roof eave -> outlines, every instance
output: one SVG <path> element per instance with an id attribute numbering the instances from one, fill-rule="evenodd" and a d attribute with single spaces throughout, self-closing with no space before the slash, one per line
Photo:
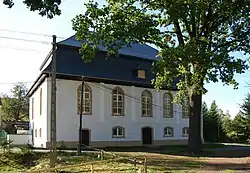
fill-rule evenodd
<path id="1" fill-rule="evenodd" d="M 39 87 L 42 81 L 47 77 L 49 73 L 47 72 L 42 72 L 35 81 L 32 85 L 28 91 L 26 95 L 26 97 L 30 97 L 36 90 L 38 86 Z"/>

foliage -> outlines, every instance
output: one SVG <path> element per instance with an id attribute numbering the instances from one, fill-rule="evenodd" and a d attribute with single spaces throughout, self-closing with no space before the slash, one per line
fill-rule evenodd
<path id="1" fill-rule="evenodd" d="M 27 97 L 26 96 L 27 92 L 27 88 L 25 84 L 21 83 L 16 83 L 11 91 L 11 95 L 9 95 L 5 94 L 2 99 L 2 114 L 3 120 L 18 121 L 24 120 L 25 121 L 29 119 L 28 115 L 29 107 L 29 101 Z"/>
<path id="2" fill-rule="evenodd" d="M 203 1 L 191 0 L 187 1 L 177 0 L 154 0 L 150 1 L 146 0 L 123 0 L 119 1 L 111 0 L 107 0 L 107 4 L 101 7 L 94 1 L 86 2 L 86 13 L 77 15 L 73 20 L 73 28 L 76 32 L 76 37 L 79 41 L 83 41 L 80 51 L 85 61 L 90 62 L 98 51 L 98 46 L 101 44 L 106 47 L 108 57 L 114 55 L 118 55 L 118 50 L 123 46 L 130 46 L 135 43 L 147 43 L 155 45 L 159 50 L 158 56 L 159 60 L 154 62 L 154 68 L 155 78 L 152 82 L 158 90 L 164 85 L 170 86 L 175 78 L 181 77 L 177 85 L 179 91 L 174 101 L 182 100 L 183 96 L 188 97 L 190 104 L 190 124 L 189 145 L 192 150 L 199 150 L 201 145 L 200 136 L 200 113 L 201 101 L 199 97 L 203 92 L 204 82 L 208 81 L 217 82 L 220 80 L 227 85 L 231 84 L 237 89 L 237 83 L 234 79 L 234 73 L 244 73 L 248 66 L 245 61 L 237 57 L 233 57 L 231 53 L 237 51 L 241 51 L 245 53 L 250 53 L 249 45 L 250 31 L 249 23 L 250 13 L 250 0 L 235 1 L 231 0 L 221 1 L 215 1 L 211 0 Z"/>
<path id="3" fill-rule="evenodd" d="M 211 104 L 211 108 L 208 110 L 206 105 L 207 104 L 203 103 L 203 114 L 204 118 L 203 123 L 204 137 L 205 141 L 216 142 L 223 142 L 244 143 L 250 143 L 250 94 L 248 94 L 241 105 L 241 109 L 239 113 L 233 118 L 232 119 L 230 115 L 228 112 L 224 113 L 219 111 L 219 109 L 216 104 L 215 101 Z"/>
<path id="4" fill-rule="evenodd" d="M 46 16 L 46 17 L 51 19 L 52 18 L 56 15 L 60 15 L 61 14 L 61 10 L 59 8 L 60 3 L 61 5 L 61 0 L 28 0 L 24 0 L 23 2 L 30 11 L 38 11 L 40 16 Z M 7 6 L 9 7 L 7 8 L 12 8 L 14 5 L 14 0 L 3 0 L 3 4 Z"/>
<path id="5" fill-rule="evenodd" d="M 225 142 L 225 133 L 222 128 L 222 121 L 224 114 L 223 116 L 223 111 L 219 109 L 215 101 L 213 101 L 211 105 L 209 111 L 206 104 L 207 103 L 203 103 L 203 129 L 204 133 L 203 133 L 205 142 L 206 141 L 213 142 Z"/>
<path id="6" fill-rule="evenodd" d="M 62 153 L 63 151 L 63 150 L 67 149 L 66 144 L 65 146 L 64 141 L 61 141 L 56 148 L 57 148 L 58 151 Z"/>
<path id="7" fill-rule="evenodd" d="M 233 120 L 227 120 L 227 121 L 224 128 L 227 132 L 228 137 L 230 138 L 232 142 L 249 143 L 250 139 L 250 99 L 250 94 L 248 94 L 241 105 L 241 111 L 235 116 Z"/>
<path id="8" fill-rule="evenodd" d="M 9 153 L 11 148 L 11 143 L 12 145 L 13 141 L 5 139 L 1 144 L 1 149 L 2 147 L 3 151 Z"/>

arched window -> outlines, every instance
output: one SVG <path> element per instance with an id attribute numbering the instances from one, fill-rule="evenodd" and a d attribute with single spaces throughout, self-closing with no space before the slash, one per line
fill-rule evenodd
<path id="1" fill-rule="evenodd" d="M 182 117 L 184 118 L 188 118 L 189 116 L 189 112 L 190 114 L 189 109 L 189 102 L 188 101 L 184 101 L 184 104 L 182 106 Z"/>
<path id="2" fill-rule="evenodd" d="M 173 102 L 172 104 L 173 98 L 171 93 L 165 93 L 163 97 L 163 101 L 164 113 L 164 117 L 168 118 L 172 118 L 173 116 Z"/>
<path id="3" fill-rule="evenodd" d="M 189 134 L 189 128 L 188 127 L 184 127 L 182 130 L 182 136 L 188 136 Z"/>
<path id="4" fill-rule="evenodd" d="M 90 86 L 86 84 L 85 83 L 83 89 L 84 91 L 83 96 L 83 100 L 82 113 L 85 114 L 91 114 L 92 110 L 92 92 Z M 77 113 L 80 114 L 81 108 L 81 91 L 82 85 L 79 85 L 77 91 Z"/>
<path id="5" fill-rule="evenodd" d="M 124 94 L 123 90 L 119 87 L 117 87 L 113 89 L 112 94 L 112 115 L 118 116 L 120 115 L 124 115 Z"/>
<path id="6" fill-rule="evenodd" d="M 142 93 L 141 99 L 142 115 L 143 116 L 152 116 L 152 95 L 150 91 L 146 90 L 145 89 Z"/>
<path id="7" fill-rule="evenodd" d="M 173 137 L 174 135 L 174 129 L 171 127 L 165 127 L 164 130 L 164 137 Z"/>
<path id="8" fill-rule="evenodd" d="M 124 138 L 125 136 L 125 128 L 118 126 L 114 127 L 112 129 L 112 137 L 115 138 Z"/>

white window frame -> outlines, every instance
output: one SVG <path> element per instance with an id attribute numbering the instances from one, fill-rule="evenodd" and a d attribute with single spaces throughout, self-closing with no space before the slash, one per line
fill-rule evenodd
<path id="1" fill-rule="evenodd" d="M 113 89 L 112 94 L 112 115 L 115 116 L 123 116 L 124 114 L 124 91 L 119 87 L 117 87 Z M 121 110 L 120 112 L 118 111 Z"/>
<path id="2" fill-rule="evenodd" d="M 184 105 L 182 105 L 182 118 L 188 118 L 189 116 L 190 111 L 188 110 L 190 109 L 189 106 L 189 102 L 188 101 L 184 101 Z"/>
<path id="3" fill-rule="evenodd" d="M 174 128 L 172 127 L 166 127 L 165 126 L 164 130 L 163 134 L 164 132 L 164 137 L 173 137 L 174 135 Z M 167 132 L 168 133 L 165 133 L 165 129 Z M 170 132 L 170 133 L 169 134 L 169 132 Z"/>
<path id="4" fill-rule="evenodd" d="M 117 127 L 113 127 L 112 130 L 112 137 L 115 138 L 125 138 L 125 128 L 120 126 L 115 126 Z M 113 133 L 115 129 L 116 133 L 116 134 Z M 119 133 L 121 129 L 121 133 L 123 134 L 119 134 Z"/>
<path id="5" fill-rule="evenodd" d="M 183 127 L 182 130 L 182 136 L 186 137 L 190 134 L 188 134 L 189 130 L 189 127 Z"/>
<path id="6" fill-rule="evenodd" d="M 173 118 L 173 105 L 172 100 L 173 102 L 173 97 L 171 93 L 170 92 L 166 92 L 165 94 L 164 92 L 163 101 L 163 109 L 164 107 L 163 113 L 163 117 L 166 118 Z"/>
<path id="7" fill-rule="evenodd" d="M 91 115 L 92 113 L 92 91 L 90 86 L 86 84 L 84 84 L 83 91 L 84 89 L 83 97 L 83 101 L 82 114 L 87 115 Z M 77 91 L 77 112 L 80 116 L 81 106 L 81 91 L 82 85 L 79 85 Z M 86 98 L 86 94 L 90 95 L 88 96 L 90 97 Z M 86 108 L 89 108 L 88 112 L 87 110 L 86 112 Z M 89 105 L 87 105 L 87 102 L 89 102 Z"/>
<path id="8" fill-rule="evenodd" d="M 153 97 L 152 99 L 152 94 L 149 90 L 145 90 L 142 92 L 141 101 L 141 111 L 142 117 L 151 117 L 153 116 L 152 103 Z"/>

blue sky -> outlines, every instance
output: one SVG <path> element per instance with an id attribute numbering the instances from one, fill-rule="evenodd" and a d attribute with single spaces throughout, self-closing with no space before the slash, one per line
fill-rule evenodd
<path id="1" fill-rule="evenodd" d="M 53 37 L 28 35 L 18 33 L 3 31 L 1 29 L 20 31 L 26 32 L 39 33 L 50 35 L 56 34 L 57 36 L 65 38 L 72 36 L 74 33 L 71 21 L 74 16 L 84 12 L 84 0 L 64 0 L 61 5 L 62 12 L 62 16 L 57 16 L 53 19 L 49 19 L 40 16 L 35 12 L 30 12 L 20 0 L 15 0 L 15 6 L 11 9 L 9 9 L 0 2 L 0 12 L 1 10 L 0 27 L 0 93 L 7 93 L 12 87 L 15 82 L 26 82 L 29 87 L 39 74 L 39 67 L 51 48 L 51 44 L 45 44 L 5 39 L 2 37 L 10 37 L 51 42 Z M 250 71 L 244 74 L 237 74 L 236 79 L 239 83 L 239 89 L 235 90 L 230 86 L 224 86 L 220 83 L 210 83 L 205 85 L 206 89 L 208 89 L 208 93 L 203 96 L 203 100 L 207 102 L 209 106 L 214 99 L 222 110 L 227 110 L 234 116 L 239 110 L 239 105 L 250 90 L 247 86 L 246 82 L 250 82 L 249 77 Z M 233 54 L 242 58 L 243 58 L 243 54 L 238 53 Z M 58 37 L 58 41 L 62 39 Z"/>

